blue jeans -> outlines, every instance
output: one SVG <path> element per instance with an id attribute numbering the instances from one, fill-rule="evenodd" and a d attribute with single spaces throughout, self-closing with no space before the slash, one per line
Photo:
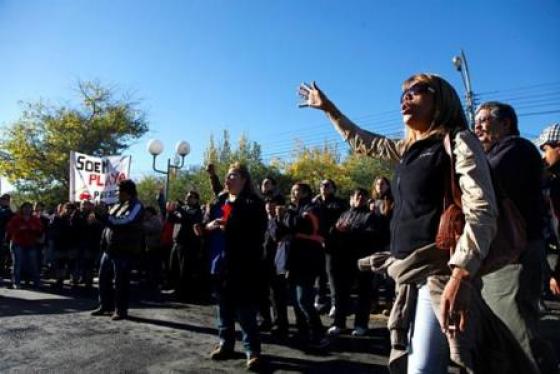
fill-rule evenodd
<path id="1" fill-rule="evenodd" d="M 320 340 L 324 335 L 324 329 L 319 315 L 314 306 L 315 289 L 314 291 L 315 276 L 311 274 L 298 274 L 296 275 L 291 275 L 290 282 L 295 294 L 294 307 L 294 311 L 296 315 L 296 322 L 300 333 L 306 335 L 311 329 L 311 340 Z"/>
<path id="2" fill-rule="evenodd" d="M 10 248 L 13 266 L 12 281 L 14 285 L 19 286 L 21 282 L 21 275 L 23 271 L 29 274 L 32 278 L 35 287 L 40 286 L 40 279 L 38 257 L 38 249 L 34 247 L 24 247 L 14 244 Z"/>
<path id="3" fill-rule="evenodd" d="M 411 330 L 412 335 L 408 357 L 408 374 L 415 374 L 424 373 L 429 374 L 444 374 L 448 372 L 449 358 L 449 349 L 446 337 L 442 332 L 433 307 L 428 287 L 424 285 L 419 289 L 413 328 Z"/>
<path id="4" fill-rule="evenodd" d="M 132 256 L 127 254 L 117 254 L 104 252 L 101 258 L 99 269 L 99 302 L 102 309 L 109 311 L 115 309 L 120 314 L 127 314 L 129 293 L 130 274 L 132 261 Z"/>
<path id="5" fill-rule="evenodd" d="M 235 320 L 239 323 L 242 333 L 242 338 L 244 349 L 248 357 L 252 355 L 260 355 L 261 347 L 260 342 L 260 338 L 257 326 L 257 302 L 241 302 L 231 295 L 227 294 L 221 290 L 216 291 L 217 300 L 218 334 L 220 341 L 220 345 L 226 349 L 233 351 L 235 343 Z"/>

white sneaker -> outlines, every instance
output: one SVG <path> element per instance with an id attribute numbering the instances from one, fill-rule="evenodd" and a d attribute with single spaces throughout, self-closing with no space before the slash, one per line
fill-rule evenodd
<path id="1" fill-rule="evenodd" d="M 331 336 L 337 336 L 341 334 L 342 333 L 342 329 L 340 327 L 336 326 L 332 326 L 327 330 L 327 334 Z"/>
<path id="2" fill-rule="evenodd" d="M 334 319 L 335 315 L 335 312 L 336 310 L 334 306 L 333 305 L 330 309 L 329 314 L 328 313 L 329 318 Z"/>
<path id="3" fill-rule="evenodd" d="M 355 336 L 364 336 L 367 334 L 368 330 L 367 328 L 361 327 L 357 327 L 352 331 L 352 335 Z"/>

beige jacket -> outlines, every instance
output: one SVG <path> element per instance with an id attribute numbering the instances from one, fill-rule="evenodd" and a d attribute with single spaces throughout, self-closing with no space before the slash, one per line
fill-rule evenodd
<path id="1" fill-rule="evenodd" d="M 459 178 L 459 183 L 462 193 L 462 203 L 466 224 L 462 235 L 448 265 L 464 268 L 472 275 L 476 274 L 488 252 L 496 232 L 498 209 L 488 162 L 478 139 L 469 131 L 457 132 L 454 141 L 455 170 Z M 405 146 L 403 140 L 395 140 L 361 129 L 346 117 L 342 115 L 338 116 L 328 115 L 335 128 L 353 149 L 356 153 L 363 154 L 393 162 L 399 162 L 405 151 Z"/>
<path id="2" fill-rule="evenodd" d="M 442 292 L 449 279 L 450 269 L 446 266 L 448 255 L 431 244 L 417 249 L 404 259 L 395 259 L 387 252 L 378 252 L 367 258 L 371 271 L 390 275 L 395 280 L 397 293 L 387 325 L 390 332 L 391 347 L 389 366 L 391 373 L 405 373 L 409 348 L 408 332 L 413 321 L 418 291 L 417 285 L 426 283 L 431 297 L 432 305 L 438 319 Z M 465 281 L 457 297 L 463 305 L 469 305 L 469 313 L 464 332 L 454 335 L 446 334 L 450 360 L 470 374 L 481 373 L 536 374 L 538 371 L 524 353 L 517 341 L 503 322 L 495 316 L 480 296 L 480 279 L 476 278 L 472 281 Z"/>

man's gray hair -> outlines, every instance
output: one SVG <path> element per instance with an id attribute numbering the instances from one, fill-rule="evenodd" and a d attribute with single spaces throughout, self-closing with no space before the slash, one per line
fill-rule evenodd
<path id="1" fill-rule="evenodd" d="M 489 110 L 491 117 L 499 121 L 504 121 L 505 119 L 509 119 L 511 124 L 510 131 L 510 135 L 520 135 L 518 127 L 518 121 L 516 113 L 514 109 L 511 105 L 503 103 L 496 101 L 491 101 L 480 104 L 476 110 L 477 115 L 479 111 L 485 109 Z"/>

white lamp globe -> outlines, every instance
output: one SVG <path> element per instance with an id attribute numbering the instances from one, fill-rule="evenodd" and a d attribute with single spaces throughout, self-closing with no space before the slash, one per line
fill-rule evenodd
<path id="1" fill-rule="evenodd" d="M 459 56 L 455 56 L 454 58 L 453 56 L 452 62 L 456 69 L 460 71 L 462 67 L 462 58 Z"/>
<path id="2" fill-rule="evenodd" d="M 160 140 L 156 139 L 152 139 L 148 142 L 147 149 L 148 151 L 151 155 L 156 156 L 160 155 L 163 151 L 164 150 L 164 146 L 162 142 Z"/>
<path id="3" fill-rule="evenodd" d="M 188 142 L 186 141 L 179 141 L 176 145 L 175 149 L 177 154 L 182 157 L 183 157 L 187 156 L 190 152 L 190 146 Z"/>

